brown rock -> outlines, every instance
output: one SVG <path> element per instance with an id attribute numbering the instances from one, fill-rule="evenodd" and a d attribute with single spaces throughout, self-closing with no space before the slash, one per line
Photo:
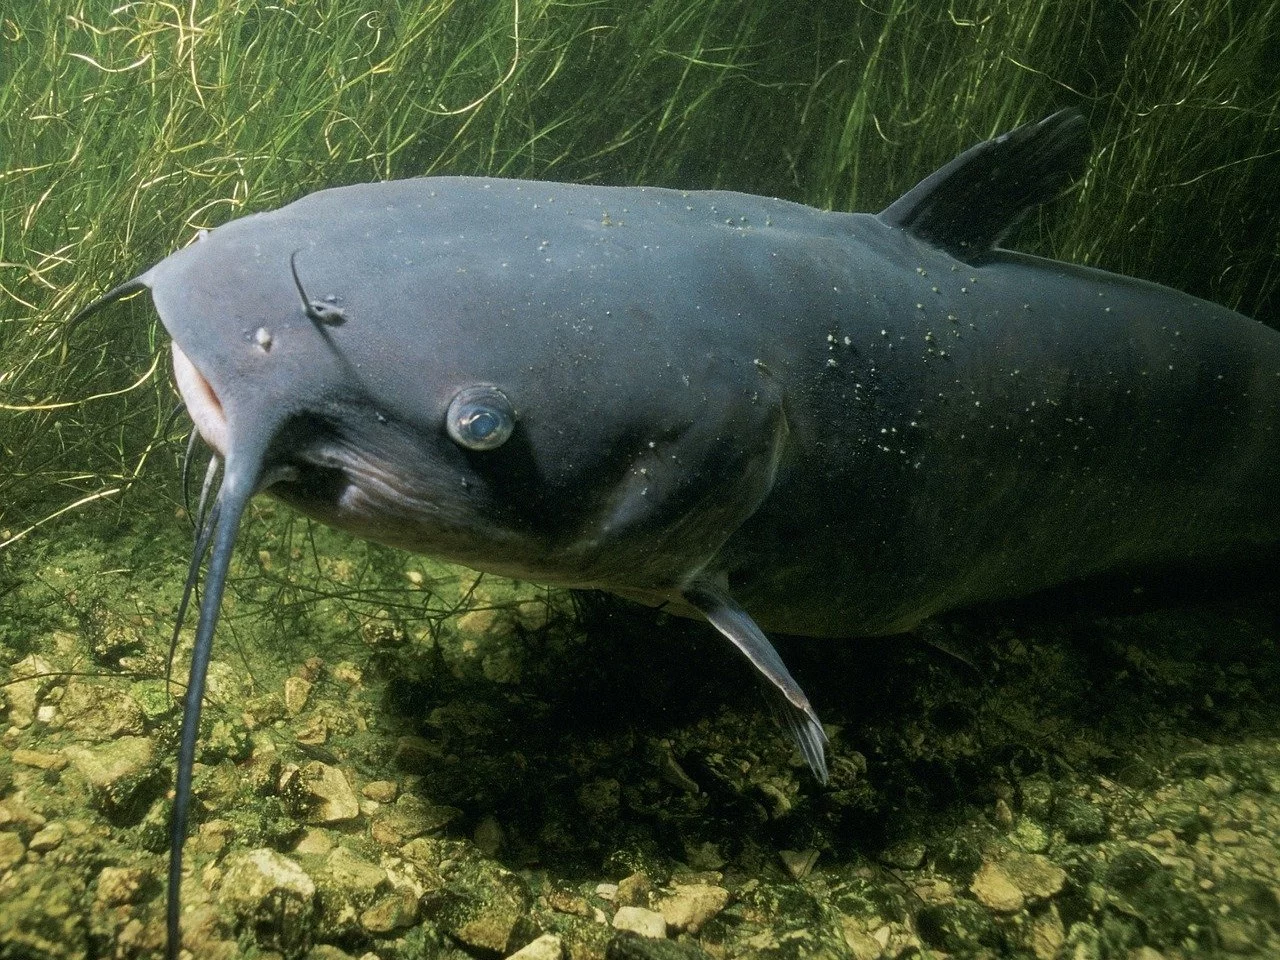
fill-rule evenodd
<path id="1" fill-rule="evenodd" d="M 69 760 L 61 753 L 49 753 L 24 749 L 16 749 L 11 754 L 13 761 L 18 764 L 46 770 L 63 770 L 67 765 Z"/>
<path id="2" fill-rule="evenodd" d="M 63 752 L 73 766 L 88 780 L 95 805 L 109 816 L 131 812 L 136 803 L 143 801 L 155 773 L 153 744 L 146 737 L 122 737 L 101 746 L 89 748 L 76 744 L 67 746 Z"/>
<path id="3" fill-rule="evenodd" d="M 1066 878 L 1066 872 L 1041 854 L 1009 853 L 1003 860 L 985 862 L 972 881 L 970 889 L 981 903 L 996 911 L 1011 912 L 1021 909 L 1027 902 L 1051 898 L 1063 889 Z"/>
<path id="4" fill-rule="evenodd" d="M 316 888 L 314 882 L 296 862 L 270 849 L 261 848 L 228 856 L 221 887 L 221 899 L 264 946 L 276 946 L 288 955 L 305 949 L 315 905 Z"/>
<path id="5" fill-rule="evenodd" d="M 378 780 L 367 783 L 362 789 L 363 796 L 378 803 L 390 803 L 395 801 L 398 795 L 398 785 L 392 780 Z"/>
<path id="6" fill-rule="evenodd" d="M 26 849 L 21 839 L 17 834 L 10 832 L 0 832 L 0 872 L 8 870 L 21 863 L 25 857 Z"/>
<path id="7" fill-rule="evenodd" d="M 301 677 L 291 676 L 284 681 L 284 691 L 283 695 L 285 710 L 291 716 L 296 716 L 305 708 L 313 685 L 310 681 Z"/>
<path id="8" fill-rule="evenodd" d="M 39 853 L 45 853 L 57 848 L 65 838 L 67 831 L 66 826 L 59 822 L 51 822 L 31 837 L 28 845 L 30 849 Z"/>
<path id="9" fill-rule="evenodd" d="M 315 824 L 331 824 L 355 819 L 360 814 L 358 798 L 342 770 L 337 767 L 313 760 L 302 767 L 299 773 L 299 781 L 303 789 L 310 797 L 311 805 L 307 815 L 308 822 Z"/>
<path id="10" fill-rule="evenodd" d="M 147 875 L 142 869 L 134 867 L 109 867 L 103 867 L 98 876 L 96 894 L 96 900 L 103 906 L 114 907 L 137 902 Z"/>
<path id="11" fill-rule="evenodd" d="M 662 914 L 668 925 L 675 931 L 695 933 L 708 921 L 721 911 L 728 903 L 729 893 L 726 889 L 708 884 L 675 885 L 672 893 L 659 900 L 655 905 L 655 909 Z"/>
<path id="12" fill-rule="evenodd" d="M 411 890 L 399 889 L 380 899 L 371 907 L 363 912 L 360 917 L 360 925 L 367 932 L 374 935 L 386 935 L 398 930 L 412 926 L 418 918 L 418 900 Z"/>
<path id="13" fill-rule="evenodd" d="M 558 936 L 549 933 L 541 936 L 509 956 L 506 960 L 564 960 L 564 950 L 562 942 Z"/>
<path id="14" fill-rule="evenodd" d="M 661 913 L 643 908 L 631 906 L 623 906 L 618 909 L 612 922 L 614 928 L 633 932 L 654 939 L 665 939 L 667 922 Z"/>

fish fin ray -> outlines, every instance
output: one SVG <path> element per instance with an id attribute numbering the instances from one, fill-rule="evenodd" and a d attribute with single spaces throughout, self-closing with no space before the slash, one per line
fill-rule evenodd
<path id="1" fill-rule="evenodd" d="M 824 749 L 828 740 L 820 722 L 808 699 L 767 637 L 746 611 L 736 603 L 724 588 L 704 578 L 691 583 L 682 592 L 684 599 L 703 614 L 710 623 L 745 655 L 765 681 L 771 705 L 779 711 L 783 721 L 816 778 L 824 785 L 829 781 Z"/>
<path id="2" fill-rule="evenodd" d="M 982 259 L 1022 218 L 1029 210 L 1055 198 L 1078 176 L 1091 148 L 1085 119 L 1075 109 L 1067 109 L 975 145 L 920 182 L 879 214 L 880 219 L 968 263 Z"/>

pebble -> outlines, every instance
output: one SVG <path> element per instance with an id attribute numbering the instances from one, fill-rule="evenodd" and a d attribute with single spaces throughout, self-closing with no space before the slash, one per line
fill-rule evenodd
<path id="1" fill-rule="evenodd" d="M 268 848 L 259 848 L 247 852 L 231 854 L 227 857 L 221 887 L 221 900 L 258 936 L 260 944 L 278 946 L 287 954 L 296 952 L 309 934 L 311 918 L 315 908 L 316 885 L 298 863 Z M 264 943 L 263 936 L 265 931 L 268 935 Z"/>
<path id="2" fill-rule="evenodd" d="M 662 913 L 644 908 L 632 906 L 623 906 L 618 909 L 612 922 L 614 928 L 633 932 L 650 938 L 659 939 L 666 937 L 667 921 Z"/>
<path id="3" fill-rule="evenodd" d="M 525 946 L 510 955 L 506 960 L 564 960 L 564 950 L 562 942 L 558 936 L 549 933 L 544 934 Z"/>
<path id="4" fill-rule="evenodd" d="M 395 891 L 379 900 L 360 915 L 360 925 L 368 934 L 384 936 L 413 925 L 418 920 L 418 900 L 411 890 L 403 889 Z"/>
<path id="5" fill-rule="evenodd" d="M 56 849 L 64 841 L 67 831 L 65 825 L 59 822 L 52 822 L 31 837 L 28 845 L 31 850 L 42 853 Z"/>
<path id="6" fill-rule="evenodd" d="M 382 803 L 390 803 L 395 801 L 398 795 L 398 786 L 395 781 L 387 780 L 376 780 L 368 783 L 363 787 L 361 792 L 367 799 Z"/>
<path id="7" fill-rule="evenodd" d="M 7 871 L 23 861 L 26 853 L 26 849 L 21 839 L 17 834 L 10 832 L 0 832 L 0 872 Z"/>
<path id="8" fill-rule="evenodd" d="M 55 667 L 47 659 L 35 654 L 31 654 L 14 664 L 10 671 L 12 679 L 4 689 L 9 708 L 8 715 L 9 722 L 22 730 L 34 722 L 41 698 L 53 684 L 56 678 L 48 675 L 55 673 Z"/>
<path id="9" fill-rule="evenodd" d="M 616 889 L 616 902 L 621 905 L 640 906 L 648 906 L 653 888 L 652 881 L 645 872 L 637 872 L 629 875 L 619 882 Z"/>
<path id="10" fill-rule="evenodd" d="M 491 857 L 495 856 L 502 847 L 504 840 L 504 833 L 496 817 L 491 814 L 482 818 L 476 826 L 473 832 L 473 841 L 478 850 L 486 856 Z"/>
<path id="11" fill-rule="evenodd" d="M 314 804 L 307 813 L 307 822 L 314 824 L 329 824 L 352 820 L 359 816 L 359 801 L 345 774 L 337 767 L 317 761 L 312 761 L 303 766 L 299 772 L 299 782 Z"/>
<path id="12" fill-rule="evenodd" d="M 46 770 L 63 770 L 68 764 L 67 758 L 62 753 L 50 753 L 25 749 L 16 749 L 11 753 L 12 760 L 18 764 Z"/>
<path id="13" fill-rule="evenodd" d="M 819 852 L 815 849 L 808 849 L 803 851 L 787 850 L 779 850 L 779 857 L 791 877 L 798 880 L 807 877 L 811 872 L 819 857 Z"/>
<path id="14" fill-rule="evenodd" d="M 63 752 L 73 766 L 89 781 L 95 805 L 107 815 L 128 810 L 139 797 L 155 772 L 153 762 L 154 748 L 150 738 L 127 736 L 97 747 L 90 748 L 75 744 L 67 746 Z"/>
<path id="15" fill-rule="evenodd" d="M 1011 852 L 1001 860 L 985 862 L 972 880 L 970 889 L 981 903 L 996 911 L 1011 912 L 1021 909 L 1027 901 L 1048 899 L 1062 890 L 1066 880 L 1066 872 L 1042 855 Z"/>
<path id="16" fill-rule="evenodd" d="M 137 902 L 140 893 L 147 876 L 142 869 L 134 867 L 115 867 L 107 866 L 100 871 L 97 879 L 96 900 L 101 904 L 108 907 L 114 907 Z"/>
<path id="17" fill-rule="evenodd" d="M 309 680 L 295 676 L 290 676 L 284 680 L 284 703 L 286 712 L 291 716 L 297 716 L 306 707 L 313 685 Z"/>
<path id="18" fill-rule="evenodd" d="M 672 893 L 655 903 L 655 909 L 662 914 L 669 926 L 677 932 L 697 933 L 704 924 L 724 909 L 729 899 L 729 893 L 726 889 L 708 884 L 675 885 Z"/>

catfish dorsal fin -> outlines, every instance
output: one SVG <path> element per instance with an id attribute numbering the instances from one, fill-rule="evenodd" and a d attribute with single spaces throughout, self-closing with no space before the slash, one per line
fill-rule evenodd
<path id="1" fill-rule="evenodd" d="M 1026 124 L 993 139 L 975 145 L 916 185 L 879 214 L 881 220 L 970 263 L 982 257 L 1032 208 L 1057 197 L 1079 174 L 1091 145 L 1083 117 L 1074 109 L 1064 109 L 1036 123 Z"/>

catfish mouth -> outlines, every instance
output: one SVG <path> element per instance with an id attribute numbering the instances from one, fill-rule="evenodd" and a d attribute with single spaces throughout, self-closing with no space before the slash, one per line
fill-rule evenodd
<path id="1" fill-rule="evenodd" d="M 172 344 L 173 367 L 177 388 L 200 435 L 219 456 L 226 458 L 227 451 L 228 427 L 222 404 L 207 380 L 174 340 Z"/>

